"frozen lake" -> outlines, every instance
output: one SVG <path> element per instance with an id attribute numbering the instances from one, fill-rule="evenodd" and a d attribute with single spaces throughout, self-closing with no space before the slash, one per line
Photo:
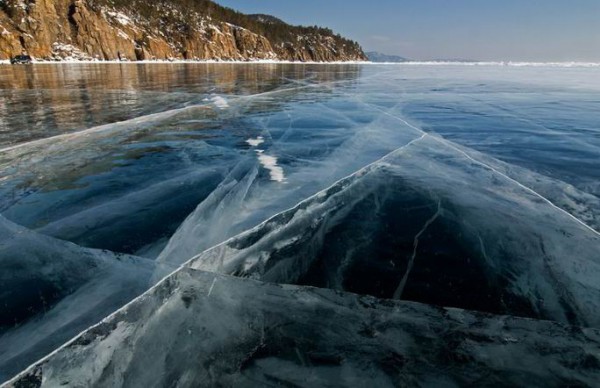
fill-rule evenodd
<path id="1" fill-rule="evenodd" d="M 145 291 L 179 266 L 271 282 L 315 287 L 487 313 L 553 321 L 578 327 L 600 328 L 600 68 L 547 66 L 206 64 L 42 64 L 31 66 L 0 66 L 0 305 L 5 307 L 0 323 L 0 381 L 7 379 Z"/>

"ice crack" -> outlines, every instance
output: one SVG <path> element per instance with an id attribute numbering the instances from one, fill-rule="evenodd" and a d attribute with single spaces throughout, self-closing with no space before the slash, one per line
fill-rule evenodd
<path id="1" fill-rule="evenodd" d="M 211 295 L 215 285 L 217 281 L 217 280 L 216 276 L 213 280 L 208 292 L 207 296 L 210 297 L 210 295 Z"/>
<path id="2" fill-rule="evenodd" d="M 497 174 L 509 181 L 515 184 L 522 189 L 537 197 L 552 207 L 570 218 L 577 223 L 597 236 L 600 236 L 600 232 L 577 217 L 566 210 L 560 207 L 544 196 L 533 189 L 525 185 L 513 178 L 482 161 L 476 159 L 460 148 L 452 142 L 446 139 L 436 136 L 431 136 L 431 138 L 445 146 L 449 147 L 461 154 L 472 162 Z M 376 106 L 369 104 L 363 103 L 384 114 L 397 120 L 398 120 L 410 128 L 415 130 L 426 136 L 427 132 L 416 126 L 410 123 L 406 120 L 390 113 Z"/>
<path id="3" fill-rule="evenodd" d="M 414 265 L 418 248 L 420 238 L 433 222 L 438 218 L 441 213 L 441 202 L 442 201 L 438 200 L 436 213 L 432 217 L 427 220 L 419 232 L 415 235 L 413 243 L 413 251 L 411 257 L 408 262 L 407 269 L 399 285 L 393 295 L 393 299 L 401 299 L 401 297 L 410 274 Z"/>

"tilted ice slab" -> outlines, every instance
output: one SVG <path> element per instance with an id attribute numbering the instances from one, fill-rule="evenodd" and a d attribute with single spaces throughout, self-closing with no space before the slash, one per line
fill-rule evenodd
<path id="1" fill-rule="evenodd" d="M 361 126 L 355 122 L 349 123 L 349 127 L 324 130 L 314 129 L 307 130 L 291 127 L 275 134 L 268 124 L 263 124 L 263 130 L 269 134 L 272 149 L 282 154 L 297 155 L 308 154 L 294 167 L 284 166 L 285 178 L 283 182 L 260 180 L 260 172 L 265 173 L 255 159 L 243 158 L 218 187 L 191 213 L 174 234 L 165 248 L 158 257 L 157 262 L 173 265 L 180 265 L 199 253 L 219 243 L 260 223 L 270 216 L 289 208 L 333 183 L 418 137 L 414 130 L 385 115 L 375 115 L 375 119 L 367 125 Z M 312 114 L 317 114 L 320 108 L 316 110 L 312 107 L 299 107 L 309 112 L 296 112 L 296 116 L 301 117 L 306 121 L 313 120 Z M 330 152 L 321 157 L 309 155 L 325 148 L 332 148 Z M 156 280 L 169 273 L 159 268 Z M 339 141 L 339 144 L 329 145 L 333 141 Z M 344 117 L 339 120 L 350 120 Z M 288 140 L 295 137 L 301 139 Z"/>
<path id="2" fill-rule="evenodd" d="M 408 299 L 435 304 L 553 320 L 583 326 L 600 327 L 600 236 L 593 228 L 528 187 L 443 139 L 425 134 L 388 156 L 291 209 L 274 217 L 255 228 L 198 255 L 187 264 L 191 268 L 253 278 L 276 283 L 306 284 L 370 294 L 382 297 Z"/>
<path id="3" fill-rule="evenodd" d="M 96 322 L 147 290 L 154 263 L 148 260 L 109 252 L 84 248 L 30 231 L 11 222 L 0 216 L 0 305 L 2 309 L 0 332 L 0 380 L 7 379 L 27 365 L 51 351 L 77 333 Z"/>
<path id="4" fill-rule="evenodd" d="M 5 209 L 13 202 L 21 200 L 37 190 L 54 189 L 63 185 L 69 188 L 78 184 L 78 179 L 83 178 L 93 173 L 100 173 L 115 167 L 115 160 L 125 156 L 126 151 L 142 139 L 147 139 L 161 134 L 168 140 L 173 128 L 190 117 L 196 118 L 210 116 L 213 111 L 210 106 L 189 106 L 188 107 L 149 115 L 117 123 L 103 125 L 72 133 L 51 137 L 0 149 L 0 181 L 2 185 L 2 205 Z M 166 141 L 160 145 L 164 147 L 170 145 Z M 182 146 L 182 154 L 187 151 Z"/>
<path id="5" fill-rule="evenodd" d="M 504 385 L 525 386 L 594 385 L 600 378 L 600 334 L 599 330 L 566 327 L 557 323 L 475 313 L 457 309 L 438 308 L 416 303 L 385 300 L 315 288 L 276 285 L 188 269 L 182 269 L 127 306 L 75 338 L 10 381 L 6 387 L 57 387 L 173 386 L 184 387 L 235 386 L 248 387 L 276 385 L 309 387 L 320 386 L 429 386 Z"/>
<path id="6" fill-rule="evenodd" d="M 181 214 L 185 204 L 194 205 L 196 198 L 205 198 L 223 177 L 225 168 L 217 167 L 199 171 L 179 172 L 176 177 L 159 182 L 114 198 L 103 201 L 96 205 L 81 210 L 37 229 L 39 233 L 76 242 L 85 246 L 101 246 L 117 251 L 119 247 L 138 245 L 142 242 L 149 242 L 145 249 L 152 250 L 154 246 L 153 242 L 162 235 L 169 225 L 177 222 L 177 215 Z M 155 256 L 151 254 L 147 257 Z"/>
<path id="7" fill-rule="evenodd" d="M 148 174 L 149 164 L 135 159 L 143 155 L 152 155 L 152 147 L 165 152 L 179 144 L 168 132 L 175 123 L 184 120 L 191 115 L 195 117 L 210 114 L 210 108 L 195 106 L 138 118 L 124 122 L 106 125 L 71 134 L 36 141 L 0 150 L 0 209 L 5 216 L 13 221 L 52 236 L 93 247 L 118 248 L 110 244 L 104 246 L 101 240 L 107 240 L 107 225 L 111 226 L 110 234 L 124 235 L 137 227 L 140 231 L 145 227 L 137 222 L 140 215 L 158 214 L 162 208 L 172 207 L 168 202 L 177 199 L 179 203 L 191 202 L 196 203 L 201 197 L 202 190 L 194 190 L 201 180 L 208 189 L 217 177 L 224 175 L 225 167 L 208 169 L 201 173 L 194 170 L 192 163 L 178 163 L 176 169 L 172 167 L 174 157 L 164 159 L 165 169 L 172 168 L 177 172 L 152 171 L 152 176 Z M 210 156 L 215 151 L 209 147 L 196 146 L 192 151 L 181 145 L 179 151 L 182 159 L 186 156 L 193 158 L 199 148 Z M 149 141 L 161 128 L 165 139 L 159 145 Z M 158 206 L 149 206 L 152 201 L 163 202 Z M 138 163 L 129 169 L 125 166 L 132 165 L 134 160 Z M 123 237 L 114 239 L 122 241 Z"/>
<path id="8" fill-rule="evenodd" d="M 581 190 L 572 185 L 556 179 L 552 179 L 524 168 L 500 161 L 486 154 L 477 152 L 473 150 L 453 144 L 458 152 L 463 152 L 473 157 L 478 161 L 493 169 L 518 184 L 522 184 L 561 209 L 572 215 L 596 231 L 600 231 L 600 197 Z"/>

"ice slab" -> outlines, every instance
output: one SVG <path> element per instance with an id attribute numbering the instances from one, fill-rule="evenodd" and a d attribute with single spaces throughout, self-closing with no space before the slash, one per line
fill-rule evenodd
<path id="1" fill-rule="evenodd" d="M 30 231 L 7 220 L 0 216 L 0 304 L 2 311 L 0 315 L 0 380 L 5 380 L 27 365 L 51 351 L 79 332 L 122 306 L 147 289 L 155 265 L 152 261 L 131 256 L 84 248 Z"/>
<path id="2" fill-rule="evenodd" d="M 203 201 L 196 208 L 179 227 L 157 259 L 158 263 L 181 264 L 202 251 L 258 224 L 274 214 L 290 208 L 305 198 L 323 189 L 343 177 L 378 159 L 387 153 L 413 140 L 419 136 L 413 129 L 400 125 L 392 117 L 369 115 L 367 125 L 347 121 L 356 104 L 334 99 L 331 104 L 340 104 L 343 115 L 339 113 L 320 121 L 332 126 L 325 131 L 316 128 L 315 117 L 324 105 L 295 106 L 291 112 L 297 121 L 294 126 L 286 114 L 279 114 L 269 120 L 282 120 L 278 124 L 254 122 L 255 126 L 260 125 L 269 136 L 269 141 L 266 136 L 257 156 L 253 146 L 250 154 L 241 159 L 213 193 Z M 159 272 L 156 278 L 160 278 L 167 273 Z"/>
<path id="3" fill-rule="evenodd" d="M 316 386 L 371 386 L 390 387 L 408 384 L 440 386 L 491 385 L 538 386 L 559 385 L 594 385 L 600 377 L 600 334 L 599 330 L 568 327 L 551 322 L 482 314 L 456 309 L 444 309 L 416 303 L 394 301 L 307 287 L 275 285 L 184 268 L 135 301 L 77 337 L 9 382 L 6 387 L 28 386 L 33 387 L 75 386 L 100 387 L 129 386 L 158 386 L 199 387 L 220 385 L 249 387 L 275 385 L 311 387 Z"/>
<path id="4" fill-rule="evenodd" d="M 393 153 L 258 226 L 195 257 L 187 265 L 192 268 L 254 278 L 275 283 L 304 284 L 369 294 L 386 298 L 400 298 L 440 305 L 544 319 L 584 326 L 600 327 L 600 255 L 600 235 L 590 226 L 525 185 L 504 174 L 499 170 L 444 139 L 424 134 Z"/>

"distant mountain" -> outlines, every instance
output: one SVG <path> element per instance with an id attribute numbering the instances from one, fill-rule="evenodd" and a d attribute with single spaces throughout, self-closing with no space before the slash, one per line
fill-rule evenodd
<path id="1" fill-rule="evenodd" d="M 394 55 L 389 55 L 377 52 L 365 52 L 366 55 L 371 62 L 404 62 L 408 61 L 408 59 L 400 56 Z"/>
<path id="2" fill-rule="evenodd" d="M 42 1 L 0 0 L 0 59 L 7 59 L 26 51 L 36 59 L 59 60 L 67 59 L 132 60 L 171 59 L 197 59 L 242 60 L 265 59 L 300 61 L 359 61 L 367 59 L 358 43 L 336 34 L 329 28 L 292 26 L 271 15 L 246 15 L 208 0 L 46 0 Z"/>

